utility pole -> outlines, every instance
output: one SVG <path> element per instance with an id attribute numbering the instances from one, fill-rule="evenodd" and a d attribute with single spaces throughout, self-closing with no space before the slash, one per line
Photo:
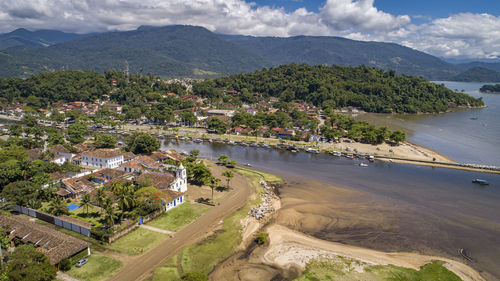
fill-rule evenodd
<path id="1" fill-rule="evenodd" d="M 127 59 L 125 62 L 125 70 L 127 81 L 127 85 L 129 82 L 129 65 Z"/>

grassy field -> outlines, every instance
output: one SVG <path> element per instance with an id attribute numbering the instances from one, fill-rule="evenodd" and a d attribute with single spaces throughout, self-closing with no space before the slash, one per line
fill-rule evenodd
<path id="1" fill-rule="evenodd" d="M 312 260 L 306 267 L 306 269 L 296 281 L 338 280 L 341 281 L 355 280 L 372 281 L 432 281 L 436 280 L 443 281 L 460 281 L 461 279 L 443 266 L 443 262 L 437 261 L 424 265 L 418 271 L 413 269 L 405 268 L 391 265 L 385 266 L 370 266 L 358 261 L 339 257 L 339 258 L 320 260 Z M 356 270 L 356 268 L 360 269 L 364 270 Z"/>
<path id="2" fill-rule="evenodd" d="M 233 169 L 241 174 L 249 176 L 257 176 L 263 179 L 264 181 L 272 183 L 281 182 L 282 182 L 282 179 L 279 177 L 275 175 L 263 172 L 253 170 L 240 167 L 236 167 Z"/>
<path id="3" fill-rule="evenodd" d="M 115 250 L 131 255 L 138 255 L 144 253 L 169 237 L 168 235 L 156 232 L 141 228 L 139 228 L 122 237 L 110 245 L 109 248 Z"/>
<path id="4" fill-rule="evenodd" d="M 106 280 L 118 272 L 123 265 L 121 261 L 105 256 L 100 256 L 92 255 L 88 258 L 89 262 L 80 268 L 74 267 L 69 271 L 67 273 L 71 276 L 79 280 L 84 281 L 97 281 Z"/>
<path id="5" fill-rule="evenodd" d="M 180 278 L 176 268 L 168 267 L 161 267 L 156 270 L 155 270 L 153 279 L 151 280 L 156 281 L 161 281 L 170 280 L 168 281 L 179 280 Z"/>
<path id="6" fill-rule="evenodd" d="M 176 231 L 180 229 L 195 220 L 202 215 L 202 214 L 210 209 L 210 207 L 202 204 L 192 203 L 190 201 L 186 201 L 186 202 L 175 208 L 163 214 L 158 218 L 146 224 L 152 226 L 159 228 L 172 231 Z"/>
<path id="7" fill-rule="evenodd" d="M 240 221 L 247 216 L 249 209 L 253 206 L 259 204 L 262 199 L 258 195 L 257 198 L 249 202 L 243 207 L 234 213 L 223 221 L 223 229 L 217 232 L 213 235 L 202 241 L 182 249 L 177 255 L 180 256 L 180 262 L 183 272 L 191 272 L 196 271 L 208 273 L 221 261 L 231 255 L 236 247 L 240 244 L 242 239 L 241 232 L 242 227 Z M 242 169 L 237 171 L 249 177 L 256 189 L 257 193 L 265 192 L 259 182 L 263 176 L 258 172 L 254 172 L 247 169 Z M 167 269 L 174 270 L 178 266 L 177 259 L 171 259 L 161 267 L 155 271 L 155 279 L 157 274 L 164 274 L 164 270 L 168 272 Z M 279 178 L 269 174 L 266 174 L 269 179 L 277 180 Z"/>

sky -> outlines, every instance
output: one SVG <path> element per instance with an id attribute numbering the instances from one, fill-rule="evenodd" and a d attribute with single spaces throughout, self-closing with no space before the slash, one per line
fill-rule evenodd
<path id="1" fill-rule="evenodd" d="M 141 25 L 161 26 L 175 24 L 199 25 L 217 33 L 283 37 L 300 35 L 339 36 L 357 40 L 393 42 L 440 57 L 458 59 L 500 59 L 500 0 L 494 0 L 360 0 L 171 0 L 0 0 L 0 32 L 9 32 L 17 28 L 26 28 L 30 30 L 51 29 L 80 33 L 135 29 Z"/>

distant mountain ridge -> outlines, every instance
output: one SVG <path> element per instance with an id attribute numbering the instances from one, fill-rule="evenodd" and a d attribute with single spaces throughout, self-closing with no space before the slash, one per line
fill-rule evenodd
<path id="1" fill-rule="evenodd" d="M 460 74 L 467 70 L 466 76 L 485 81 L 483 75 L 490 77 L 496 75 L 474 68 L 476 66 L 496 72 L 500 71 L 500 63 L 471 62 L 464 64 L 451 64 L 431 55 L 393 43 L 358 41 L 339 37 L 301 36 L 283 38 L 275 37 L 259 37 L 215 34 L 205 28 L 196 26 L 175 25 L 161 27 L 143 26 L 131 31 L 81 35 L 51 30 L 29 31 L 22 28 L 6 34 L 0 34 L 0 77 L 17 76 L 28 76 L 32 74 L 47 71 L 73 69 L 92 70 L 102 72 L 107 69 L 123 69 L 125 60 L 129 61 L 130 71 L 137 73 L 151 73 L 167 77 L 214 77 L 243 72 L 250 72 L 268 67 L 292 63 L 316 65 L 318 64 L 363 65 L 386 69 L 393 69 L 402 74 L 419 75 L 432 80 L 442 80 L 461 79 Z"/>
<path id="2" fill-rule="evenodd" d="M 84 34 L 66 33 L 61 31 L 55 30 L 44 30 L 30 31 L 24 28 L 20 28 L 8 33 L 0 34 L 0 50 L 4 50 L 9 48 L 18 47 L 24 47 L 28 46 L 39 47 L 45 47 L 59 43 L 70 41 L 76 39 L 90 36 L 95 35 L 94 33 L 88 34 Z"/>

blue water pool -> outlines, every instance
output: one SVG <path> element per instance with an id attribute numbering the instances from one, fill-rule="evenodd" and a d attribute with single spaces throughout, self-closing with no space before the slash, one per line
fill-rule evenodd
<path id="1" fill-rule="evenodd" d="M 72 211 L 77 209 L 81 207 L 80 206 L 75 204 L 69 204 L 68 207 L 68 211 Z"/>

